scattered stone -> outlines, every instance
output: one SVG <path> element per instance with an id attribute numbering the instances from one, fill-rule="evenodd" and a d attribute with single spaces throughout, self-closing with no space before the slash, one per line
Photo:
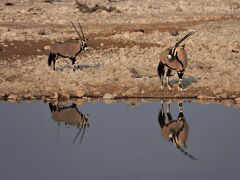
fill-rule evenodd
<path id="1" fill-rule="evenodd" d="M 232 95 L 231 98 L 234 99 L 238 97 L 236 95 Z"/>
<path id="2" fill-rule="evenodd" d="M 236 10 L 240 9 L 240 3 L 236 2 L 232 2 L 229 6 L 230 6 L 230 9 Z"/>
<path id="3" fill-rule="evenodd" d="M 138 29 L 134 30 L 134 32 L 139 32 L 144 33 L 144 29 Z"/>
<path id="4" fill-rule="evenodd" d="M 15 94 L 10 94 L 8 97 L 9 100 L 17 100 L 18 96 Z"/>
<path id="5" fill-rule="evenodd" d="M 129 89 L 124 93 L 122 93 L 126 96 L 131 96 L 135 94 L 138 94 L 140 92 L 139 87 L 134 87 Z"/>
<path id="6" fill-rule="evenodd" d="M 85 93 L 82 89 L 78 89 L 71 95 L 74 97 L 75 97 L 79 98 L 84 97 Z"/>
<path id="7" fill-rule="evenodd" d="M 239 51 L 238 50 L 234 50 L 234 49 L 230 51 L 233 53 L 239 53 Z"/>
<path id="8" fill-rule="evenodd" d="M 178 31 L 170 31 L 169 33 L 173 36 L 178 36 L 179 35 Z"/>
<path id="9" fill-rule="evenodd" d="M 28 13 L 27 12 L 25 9 L 21 9 L 19 13 L 24 14 Z"/>
<path id="10" fill-rule="evenodd" d="M 238 103 L 240 103 L 240 98 L 235 98 L 235 101 Z"/>
<path id="11" fill-rule="evenodd" d="M 122 12 L 115 7 L 110 6 L 109 8 L 106 7 L 101 5 L 95 4 L 95 6 L 91 7 L 89 7 L 85 2 L 84 4 L 77 1 L 76 2 L 77 8 L 78 8 L 80 12 L 85 13 L 92 13 L 98 11 L 114 12 L 113 11 L 118 13 Z"/>
<path id="12" fill-rule="evenodd" d="M 115 98 L 113 94 L 109 93 L 105 93 L 107 94 L 104 94 L 103 99 L 114 99 Z"/>
<path id="13" fill-rule="evenodd" d="M 33 95 L 29 93 L 30 94 L 27 94 L 23 95 L 23 98 L 26 99 L 34 99 L 34 96 Z"/>
<path id="14" fill-rule="evenodd" d="M 14 6 L 14 4 L 9 2 L 8 2 L 3 5 L 7 6 Z"/>
<path id="15" fill-rule="evenodd" d="M 175 10 L 177 12 L 183 12 L 183 9 L 182 8 L 178 6 Z"/>
<path id="16" fill-rule="evenodd" d="M 97 97 L 101 95 L 102 94 L 98 91 L 94 91 L 96 92 L 93 92 L 93 96 L 96 96 Z"/>
<path id="17" fill-rule="evenodd" d="M 52 48 L 49 46 L 44 46 L 44 50 L 50 50 Z"/>
<path id="18" fill-rule="evenodd" d="M 224 93 L 219 96 L 219 97 L 223 99 L 227 99 L 228 97 L 226 93 Z"/>
<path id="19" fill-rule="evenodd" d="M 46 31 L 44 29 L 40 29 L 38 32 L 38 34 L 44 36 L 42 35 L 46 35 Z"/>
<path id="20" fill-rule="evenodd" d="M 201 94 L 200 95 L 199 94 L 197 98 L 201 100 L 204 100 L 211 99 L 211 97 L 207 95 Z"/>
<path id="21" fill-rule="evenodd" d="M 52 4 L 54 2 L 59 2 L 61 0 L 44 0 L 43 2 Z"/>
<path id="22" fill-rule="evenodd" d="M 213 90 L 213 94 L 216 94 L 214 95 L 219 94 L 223 93 L 223 89 L 220 87 L 218 87 Z"/>
<path id="23" fill-rule="evenodd" d="M 57 92 L 54 92 L 53 96 L 49 97 L 52 99 L 58 99 L 59 96 Z"/>
<path id="24" fill-rule="evenodd" d="M 4 32 L 3 31 L 2 36 L 4 36 L 8 38 L 13 38 L 17 37 L 17 36 L 16 32 L 7 31 L 9 32 Z"/>
<path id="25" fill-rule="evenodd" d="M 68 94 L 63 93 L 63 94 L 60 95 L 59 100 L 65 100 L 70 99 L 70 95 Z"/>

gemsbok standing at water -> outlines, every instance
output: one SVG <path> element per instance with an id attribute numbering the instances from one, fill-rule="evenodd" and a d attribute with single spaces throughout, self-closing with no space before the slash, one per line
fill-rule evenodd
<path id="1" fill-rule="evenodd" d="M 158 120 L 160 127 L 161 134 L 165 140 L 168 140 L 175 144 L 177 148 L 178 149 L 183 153 L 188 156 L 192 159 L 196 160 L 196 158 L 187 152 L 185 151 L 187 150 L 183 149 L 187 147 L 186 143 L 188 138 L 189 128 L 189 126 L 187 122 L 183 113 L 183 107 L 182 102 L 178 102 L 179 113 L 177 119 L 173 119 L 171 115 L 170 108 L 171 104 L 169 103 L 168 102 L 167 111 L 167 117 L 166 119 L 163 103 L 161 103 L 161 108 L 159 112 Z"/>
<path id="2" fill-rule="evenodd" d="M 171 86 L 169 82 L 169 77 L 171 76 L 171 72 L 172 70 L 176 70 L 179 78 L 178 89 L 178 91 L 182 91 L 183 90 L 183 86 L 182 81 L 183 75 L 188 64 L 187 54 L 185 48 L 185 44 L 181 46 L 180 45 L 182 42 L 196 32 L 197 31 L 191 32 L 186 35 L 176 43 L 174 47 L 171 47 L 164 50 L 160 53 L 160 61 L 158 67 L 158 73 L 160 78 L 161 84 L 161 89 L 165 88 L 164 87 L 165 79 L 169 90 L 171 90 Z"/>
<path id="3" fill-rule="evenodd" d="M 79 22 L 78 23 L 79 27 L 81 31 L 82 37 L 81 36 L 79 32 L 72 22 L 70 21 L 73 27 L 77 33 L 79 37 L 79 40 L 69 40 L 65 42 L 58 42 L 52 45 L 51 44 L 48 60 L 48 65 L 51 66 L 53 62 L 53 70 L 55 70 L 55 65 L 56 61 L 58 58 L 60 56 L 64 58 L 68 58 L 72 61 L 72 65 L 74 65 L 75 64 L 77 55 L 84 50 L 87 46 L 87 39 L 83 32 L 82 28 Z"/>

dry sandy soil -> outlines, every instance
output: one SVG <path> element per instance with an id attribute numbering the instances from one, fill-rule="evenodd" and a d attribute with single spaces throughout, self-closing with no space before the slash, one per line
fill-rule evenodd
<path id="1" fill-rule="evenodd" d="M 96 11 L 85 13 L 80 11 L 75 1 L 65 0 L 1 0 L 0 6 L 0 99 L 25 99 L 54 98 L 67 99 L 71 97 L 102 97 L 106 99 L 129 97 L 161 97 L 211 99 L 231 99 L 240 103 L 240 2 L 236 0 L 207 0 L 203 1 L 195 0 L 147 0 L 143 1 L 137 0 L 86 0 L 88 7 L 93 7 L 97 4 L 106 8 L 113 7 L 117 8 L 111 12 L 100 9 Z M 159 54 L 164 48 L 174 45 L 176 41 L 192 30 L 200 30 L 185 41 L 189 59 L 189 64 L 184 75 L 184 92 L 177 92 L 177 78 L 176 73 L 172 78 L 173 90 L 160 90 L 160 82 L 157 73 L 157 68 L 159 61 Z M 89 49 L 79 55 L 76 61 L 80 69 L 74 72 L 68 65 L 72 64 L 70 60 L 61 58 L 57 61 L 57 71 L 53 71 L 47 64 L 48 52 L 47 47 L 56 42 L 78 37 L 70 24 L 70 19 L 74 22 L 80 21 L 89 40 Z M 176 36 L 171 35 L 177 31 L 180 35 Z"/>

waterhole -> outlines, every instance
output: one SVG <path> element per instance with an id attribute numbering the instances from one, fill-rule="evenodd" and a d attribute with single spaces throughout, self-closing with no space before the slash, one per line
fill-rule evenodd
<path id="1" fill-rule="evenodd" d="M 187 179 L 239 179 L 240 145 L 239 140 L 240 118 L 240 110 L 236 108 L 230 108 L 220 104 L 201 104 L 190 102 L 174 102 L 170 103 L 157 101 L 145 103 L 134 106 L 129 105 L 123 102 L 119 103 L 106 104 L 102 102 L 92 103 L 86 103 L 79 105 L 73 103 L 63 104 L 46 104 L 37 101 L 30 103 L 17 103 L 0 102 L 0 180 L 7 180 L 15 179 L 30 180 L 56 179 L 61 180 L 69 179 L 118 180 L 131 180 Z"/>

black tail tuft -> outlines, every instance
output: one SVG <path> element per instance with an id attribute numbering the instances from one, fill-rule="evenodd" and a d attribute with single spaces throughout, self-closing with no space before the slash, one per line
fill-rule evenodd
<path id="1" fill-rule="evenodd" d="M 164 65 L 161 61 L 158 66 L 158 74 L 160 78 L 164 76 Z"/>
<path id="2" fill-rule="evenodd" d="M 53 60 L 54 56 L 52 52 L 49 53 L 48 62 L 48 64 L 50 67 Z"/>

